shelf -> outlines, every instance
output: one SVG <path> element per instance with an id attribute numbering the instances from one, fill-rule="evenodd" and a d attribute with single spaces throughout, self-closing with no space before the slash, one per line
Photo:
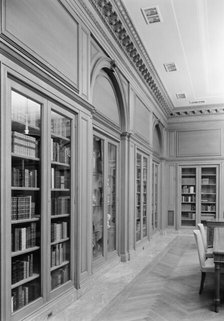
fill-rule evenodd
<path id="1" fill-rule="evenodd" d="M 51 215 L 51 219 L 55 219 L 66 218 L 70 217 L 70 214 L 57 214 L 55 215 Z"/>
<path id="2" fill-rule="evenodd" d="M 26 223 L 35 222 L 40 220 L 40 217 L 35 217 L 31 218 L 27 218 L 16 220 L 11 220 L 11 224 L 15 225 L 16 224 L 21 224 Z"/>
<path id="3" fill-rule="evenodd" d="M 69 264 L 71 262 L 67 261 L 63 261 L 65 262 L 60 263 L 62 264 L 56 265 L 50 268 L 50 270 L 51 272 L 63 267 Z"/>
<path id="4" fill-rule="evenodd" d="M 67 238 L 62 239 L 52 242 L 51 241 L 51 246 L 61 243 L 64 243 L 70 240 L 68 236 Z"/>
<path id="5" fill-rule="evenodd" d="M 39 250 L 41 248 L 38 246 L 34 246 L 36 247 L 31 247 L 20 251 L 12 252 L 11 253 L 11 257 L 15 257 L 18 256 L 32 252 Z"/>
<path id="6" fill-rule="evenodd" d="M 51 161 L 51 165 L 62 167 L 69 168 L 71 167 L 71 165 L 67 163 L 63 163 L 55 161 Z"/>
<path id="7" fill-rule="evenodd" d="M 34 273 L 33 275 L 18 282 L 11 285 L 11 289 L 14 289 L 20 286 L 21 285 L 25 284 L 34 280 L 40 277 L 40 276 L 41 275 L 37 274 Z"/>
<path id="8" fill-rule="evenodd" d="M 41 161 L 40 160 L 40 158 L 28 156 L 21 154 L 15 153 L 11 153 L 11 156 L 15 158 L 30 160 L 37 162 Z"/>

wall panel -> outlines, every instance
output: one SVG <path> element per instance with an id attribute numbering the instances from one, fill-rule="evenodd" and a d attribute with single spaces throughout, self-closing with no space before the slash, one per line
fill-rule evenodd
<path id="1" fill-rule="evenodd" d="M 59 72 L 76 86 L 78 81 L 78 70 L 77 66 L 78 52 L 78 24 L 58 1 L 42 0 L 12 0 L 6 1 L 5 16 L 5 31 L 7 35 L 33 54 L 52 67 L 55 71 Z"/>
<path id="2" fill-rule="evenodd" d="M 199 130 L 185 131 L 181 131 L 177 132 L 177 156 L 181 156 L 186 157 L 191 156 L 217 156 L 221 155 L 221 130 L 217 129 L 211 129 L 209 130 Z"/>
<path id="3" fill-rule="evenodd" d="M 137 97 L 136 98 L 136 104 L 134 122 L 134 127 L 135 131 L 145 138 L 145 139 L 149 140 L 150 128 L 150 121 L 149 112 L 146 107 L 141 100 Z"/>

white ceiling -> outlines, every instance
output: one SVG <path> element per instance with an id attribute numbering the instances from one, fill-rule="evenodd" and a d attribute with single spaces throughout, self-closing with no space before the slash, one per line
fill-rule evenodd
<path id="1" fill-rule="evenodd" d="M 210 107 L 221 104 L 224 108 L 224 0 L 122 0 L 124 5 L 149 56 L 174 105 L 178 109 L 184 109 L 202 106 Z M 147 24 L 141 9 L 149 8 L 157 7 L 161 15 L 162 22 Z M 175 63 L 177 70 L 167 73 L 163 65 L 168 63 Z M 184 93 L 187 97 L 183 99 L 177 99 L 176 95 Z"/>

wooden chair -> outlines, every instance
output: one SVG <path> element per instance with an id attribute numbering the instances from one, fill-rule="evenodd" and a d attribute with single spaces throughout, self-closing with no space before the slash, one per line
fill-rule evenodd
<path id="1" fill-rule="evenodd" d="M 207 237 L 206 231 L 204 225 L 202 223 L 198 223 L 198 227 L 201 233 L 203 244 L 205 249 L 206 257 L 208 258 L 212 258 L 213 256 L 213 248 L 208 248 Z"/>
<path id="2" fill-rule="evenodd" d="M 201 232 L 198 230 L 194 230 L 193 232 L 195 237 L 198 253 L 199 260 L 201 273 L 201 281 L 200 285 L 199 294 L 201 294 L 203 290 L 205 280 L 206 276 L 206 273 L 214 273 L 215 271 L 215 267 L 213 258 L 207 258 L 206 260 L 206 255 L 205 250 L 202 239 Z"/>

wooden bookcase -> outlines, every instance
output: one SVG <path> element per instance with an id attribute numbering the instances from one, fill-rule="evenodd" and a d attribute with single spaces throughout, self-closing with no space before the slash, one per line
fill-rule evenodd
<path id="1" fill-rule="evenodd" d="M 93 174 L 92 197 L 92 253 L 94 264 L 98 263 L 109 255 L 117 250 L 117 192 L 118 168 L 117 164 L 118 154 L 118 145 L 114 142 L 97 133 L 93 138 Z"/>
<path id="2" fill-rule="evenodd" d="M 148 183 L 148 160 L 146 156 L 139 152 L 137 152 L 136 157 L 136 213 L 135 220 L 136 238 L 136 242 L 137 242 L 146 237 L 148 233 L 148 218 L 147 214 L 148 204 L 148 199 L 147 195 L 148 187 L 147 189 Z"/>
<path id="3" fill-rule="evenodd" d="M 75 178 L 75 127 L 76 115 L 61 106 L 49 101 L 16 83 L 12 82 L 8 94 L 9 107 L 6 112 L 6 124 L 5 140 L 7 140 L 5 170 L 11 185 L 7 185 L 10 191 L 5 198 L 6 206 L 9 214 L 4 217 L 5 223 L 5 241 L 7 239 L 5 254 L 5 267 L 7 274 L 4 285 L 6 294 L 5 306 L 3 308 L 6 319 L 19 320 L 25 317 L 53 298 L 59 296 L 65 291 L 74 286 L 75 264 L 74 218 Z"/>
<path id="4" fill-rule="evenodd" d="M 185 166 L 181 167 L 181 174 L 180 209 L 180 226 L 185 227 L 196 226 L 200 222 L 205 222 L 217 218 L 217 211 L 218 197 L 217 193 L 218 175 L 218 166 L 208 165 L 199 165 L 197 166 Z"/>

